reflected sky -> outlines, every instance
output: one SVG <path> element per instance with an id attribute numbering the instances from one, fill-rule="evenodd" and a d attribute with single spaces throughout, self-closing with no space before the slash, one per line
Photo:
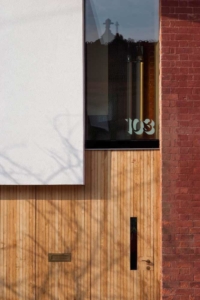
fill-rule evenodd
<path id="1" fill-rule="evenodd" d="M 85 0 L 86 6 L 85 10 L 86 18 L 86 41 L 94 41 L 98 39 L 102 36 L 105 31 L 105 25 L 103 24 L 108 17 L 114 24 L 110 28 L 113 34 L 116 34 L 116 28 L 115 23 L 118 22 L 119 26 L 118 32 L 123 35 L 124 38 L 129 39 L 139 40 L 158 41 L 159 27 L 159 0 Z"/>

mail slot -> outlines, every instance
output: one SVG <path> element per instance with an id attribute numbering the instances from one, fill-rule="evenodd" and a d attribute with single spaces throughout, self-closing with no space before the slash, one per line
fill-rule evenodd
<path id="1" fill-rule="evenodd" d="M 49 253 L 48 256 L 48 261 L 51 262 L 71 262 L 71 253 Z"/>

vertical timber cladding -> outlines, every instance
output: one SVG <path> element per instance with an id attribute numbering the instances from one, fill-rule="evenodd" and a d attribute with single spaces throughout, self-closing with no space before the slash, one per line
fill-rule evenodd
<path id="1" fill-rule="evenodd" d="M 35 187 L 15 186 L 1 186 L 0 191 L 0 300 L 10 300 L 35 299 L 35 272 L 36 260 L 35 245 L 36 241 L 35 228 Z"/>
<path id="2" fill-rule="evenodd" d="M 85 186 L 61 186 L 21 187 L 1 187 L 1 214 L 0 240 L 1 244 L 0 259 L 0 277 L 3 281 L 0 293 L 0 299 L 14 300 L 19 299 L 43 299 L 106 299 L 155 300 L 159 299 L 160 287 L 160 266 L 159 247 L 160 209 L 159 188 L 160 151 L 86 151 L 86 158 L 85 173 L 86 182 Z M 138 221 L 138 270 L 130 271 L 130 219 L 133 215 Z M 71 262 L 48 262 L 48 253 L 71 253 Z M 141 260 L 150 259 L 154 264 L 149 271 L 146 270 L 147 264 Z"/>

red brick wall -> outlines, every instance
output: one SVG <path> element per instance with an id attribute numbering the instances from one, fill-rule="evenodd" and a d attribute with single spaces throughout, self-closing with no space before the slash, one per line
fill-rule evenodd
<path id="1" fill-rule="evenodd" d="M 163 216 L 163 242 L 162 246 L 163 262 L 163 285 L 162 298 L 170 300 L 200 300 L 200 0 L 161 0 L 161 65 L 162 85 L 161 98 L 162 122 L 162 175 L 163 185 L 162 194 Z"/>

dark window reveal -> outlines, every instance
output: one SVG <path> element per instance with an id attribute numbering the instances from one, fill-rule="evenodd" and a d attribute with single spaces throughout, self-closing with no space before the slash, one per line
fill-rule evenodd
<path id="1" fill-rule="evenodd" d="M 133 0 L 127 0 L 114 2 L 110 0 L 86 0 L 85 15 L 85 30 L 86 80 L 86 147 L 95 148 L 97 144 L 99 148 L 112 148 L 116 141 L 121 141 L 126 144 L 126 148 L 133 147 L 137 147 L 137 141 L 143 141 L 143 145 L 154 145 L 146 147 L 154 148 L 158 148 L 158 105 L 157 101 L 158 95 L 157 89 L 158 83 L 158 64 L 157 60 L 158 44 L 158 0 L 141 0 L 140 2 Z"/>

